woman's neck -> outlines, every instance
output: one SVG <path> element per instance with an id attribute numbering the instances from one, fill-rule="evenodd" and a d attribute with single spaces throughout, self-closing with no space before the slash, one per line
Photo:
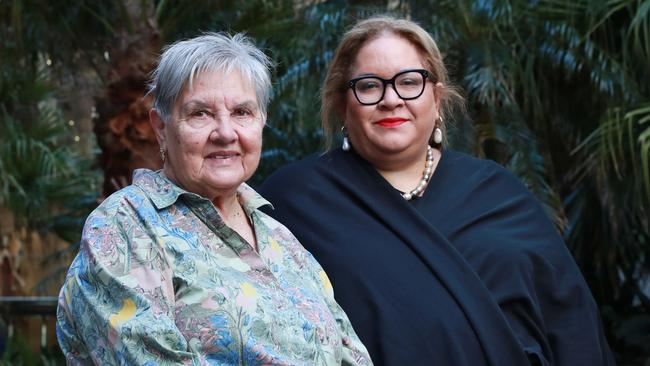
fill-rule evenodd
<path id="1" fill-rule="evenodd" d="M 238 197 L 236 193 L 233 194 L 216 196 L 212 198 L 212 202 L 219 212 L 222 217 L 227 221 L 227 218 L 242 210 L 243 210 L 239 201 Z"/>
<path id="2" fill-rule="evenodd" d="M 373 164 L 378 173 L 392 185 L 396 189 L 402 192 L 408 192 L 414 189 L 419 184 L 422 179 L 424 170 L 426 165 L 426 148 L 424 151 L 414 158 L 398 163 L 387 164 L 385 161 L 380 164 Z M 439 150 L 433 148 L 433 163 L 432 172 L 434 171 L 441 155 Z"/>
<path id="3" fill-rule="evenodd" d="M 212 191 L 212 196 L 206 196 L 206 192 L 194 192 L 204 197 L 209 198 L 219 213 L 220 216 L 227 226 L 238 233 L 256 251 L 258 250 L 256 238 L 252 224 L 240 202 L 237 192 L 237 187 L 218 194 Z M 169 168 L 162 171 L 163 176 L 180 186 Z M 186 189 L 184 186 L 180 188 Z"/>
<path id="4" fill-rule="evenodd" d="M 228 227 L 236 232 L 256 251 L 258 251 L 257 241 L 252 223 L 248 217 L 241 203 L 237 194 L 232 195 L 215 197 L 212 201 L 215 206 Z"/>

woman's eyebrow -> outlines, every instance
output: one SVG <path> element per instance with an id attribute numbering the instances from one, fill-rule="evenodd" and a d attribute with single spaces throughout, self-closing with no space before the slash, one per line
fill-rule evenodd
<path id="1" fill-rule="evenodd" d="M 377 75 L 372 73 L 363 73 L 358 75 L 353 77 L 353 78 L 370 77 L 377 77 Z"/>
<path id="2" fill-rule="evenodd" d="M 182 105 L 181 104 L 180 110 L 182 113 L 186 113 L 192 110 L 199 109 L 209 109 L 209 105 L 203 101 L 194 99 L 195 100 L 190 100 Z"/>
<path id="3" fill-rule="evenodd" d="M 252 100 L 246 100 L 246 101 L 235 104 L 235 108 L 239 108 L 256 109 L 254 110 L 258 109 L 258 106 L 256 102 Z"/>

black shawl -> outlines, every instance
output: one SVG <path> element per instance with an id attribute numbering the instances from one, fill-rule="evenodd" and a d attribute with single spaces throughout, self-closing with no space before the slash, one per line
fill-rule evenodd
<path id="1" fill-rule="evenodd" d="M 288 227 L 323 266 L 333 283 L 336 298 L 350 318 L 355 329 L 377 365 L 613 365 L 614 361 L 604 338 L 596 305 L 578 269 L 565 245 L 535 199 L 517 179 L 495 163 L 476 159 L 451 150 L 445 150 L 428 187 L 422 197 L 407 201 L 364 160 L 355 153 L 336 150 L 321 156 L 314 156 L 279 170 L 266 181 L 260 191 L 275 207 L 270 214 Z"/>

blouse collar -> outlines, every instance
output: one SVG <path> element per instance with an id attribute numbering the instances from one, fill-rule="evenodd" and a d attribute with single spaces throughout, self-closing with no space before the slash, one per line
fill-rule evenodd
<path id="1" fill-rule="evenodd" d="M 196 200 L 207 200 L 207 198 L 185 190 L 179 187 L 163 175 L 161 170 L 155 171 L 147 169 L 136 169 L 133 174 L 133 184 L 143 190 L 156 207 L 158 209 L 163 209 L 172 205 L 182 196 L 187 196 L 191 201 Z M 237 190 L 237 194 L 244 209 L 248 215 L 261 207 L 267 205 L 274 207 L 246 183 L 241 183 Z"/>

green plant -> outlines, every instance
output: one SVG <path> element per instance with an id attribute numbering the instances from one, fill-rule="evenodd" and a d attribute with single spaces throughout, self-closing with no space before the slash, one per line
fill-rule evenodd
<path id="1" fill-rule="evenodd" d="M 66 363 L 62 353 L 59 348 L 55 346 L 48 348 L 41 348 L 40 354 L 35 354 L 29 346 L 24 338 L 19 336 L 14 336 L 8 340 L 5 351 L 0 357 L 0 366 L 52 366 L 65 365 Z"/>

